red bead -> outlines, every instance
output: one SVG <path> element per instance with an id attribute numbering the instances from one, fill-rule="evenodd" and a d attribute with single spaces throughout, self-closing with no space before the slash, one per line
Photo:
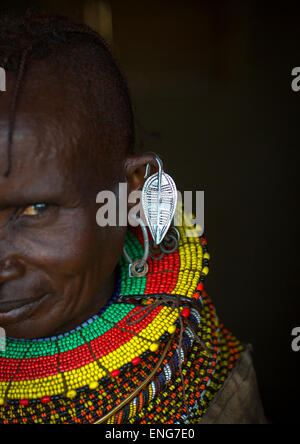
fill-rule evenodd
<path id="1" fill-rule="evenodd" d="M 188 318 L 190 315 L 190 310 L 189 308 L 185 308 L 181 311 L 183 312 L 181 313 L 184 318 Z"/>
<path id="2" fill-rule="evenodd" d="M 116 378 L 116 377 L 120 376 L 120 370 L 117 369 L 111 372 L 111 376 L 112 378 Z"/>
<path id="3" fill-rule="evenodd" d="M 141 362 L 141 358 L 139 357 L 137 357 L 133 359 L 132 362 L 133 365 L 137 365 Z"/>
<path id="4" fill-rule="evenodd" d="M 207 240 L 205 238 L 201 238 L 201 241 L 203 245 L 207 245 Z"/>
<path id="5" fill-rule="evenodd" d="M 197 286 L 197 290 L 202 291 L 203 291 L 204 287 L 204 284 L 203 283 L 199 283 L 198 288 Z"/>
<path id="6" fill-rule="evenodd" d="M 29 404 L 29 400 L 27 399 L 23 399 L 19 401 L 19 404 L 22 406 L 28 406 Z"/>
<path id="7" fill-rule="evenodd" d="M 51 399 L 50 397 L 46 396 L 45 396 L 41 398 L 41 402 L 42 404 L 46 404 L 50 403 Z"/>

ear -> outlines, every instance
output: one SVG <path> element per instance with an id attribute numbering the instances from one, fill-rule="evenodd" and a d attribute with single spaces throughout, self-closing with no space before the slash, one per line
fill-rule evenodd
<path id="1" fill-rule="evenodd" d="M 153 153 L 146 153 L 140 155 L 128 157 L 125 162 L 125 173 L 128 185 L 128 192 L 130 193 L 133 191 L 141 191 L 147 178 L 145 178 L 146 170 L 148 163 L 151 167 L 151 175 L 158 172 L 158 165 L 156 161 Z"/>

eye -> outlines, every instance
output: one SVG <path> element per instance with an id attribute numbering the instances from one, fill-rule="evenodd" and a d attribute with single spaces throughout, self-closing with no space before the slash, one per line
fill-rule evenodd
<path id="1" fill-rule="evenodd" d="M 38 216 L 42 214 L 48 210 L 50 206 L 49 204 L 43 203 L 37 203 L 39 204 L 34 204 L 26 207 L 23 211 L 21 215 L 21 216 L 30 217 Z"/>

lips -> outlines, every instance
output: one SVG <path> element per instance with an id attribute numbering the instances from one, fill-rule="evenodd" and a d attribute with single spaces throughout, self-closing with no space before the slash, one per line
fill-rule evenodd
<path id="1" fill-rule="evenodd" d="M 38 299 L 22 299 L 24 300 L 19 300 L 3 302 L 0 302 L 0 313 L 6 313 L 13 310 L 32 303 L 36 301 Z"/>
<path id="2" fill-rule="evenodd" d="M 46 294 L 34 299 L 25 299 L 21 300 L 9 301 L 0 302 L 0 325 L 5 325 L 7 324 L 19 322 L 29 317 L 43 301 L 47 298 L 48 294 Z"/>

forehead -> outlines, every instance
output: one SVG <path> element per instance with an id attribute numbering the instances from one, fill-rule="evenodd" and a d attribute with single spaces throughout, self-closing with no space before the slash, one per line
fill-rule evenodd
<path id="1" fill-rule="evenodd" d="M 72 162 L 73 153 L 78 153 L 78 145 L 81 131 L 76 118 L 72 118 L 72 112 L 67 113 L 66 109 L 69 102 L 66 97 L 66 93 L 59 83 L 49 85 L 49 90 L 45 84 L 41 85 L 35 79 L 24 95 L 20 90 L 20 99 L 15 117 L 15 124 L 13 134 L 12 157 L 12 169 L 9 178 L 2 177 L 7 167 L 7 155 L 9 120 L 10 107 L 15 85 L 14 75 L 8 75 L 7 92 L 0 94 L 0 195 L 1 203 L 6 200 L 21 198 L 26 194 L 33 198 L 35 194 L 42 193 L 46 194 L 61 193 L 71 184 L 74 166 Z"/>
<path id="2" fill-rule="evenodd" d="M 34 131 L 25 124 L 18 127 L 14 133 L 14 141 L 12 151 L 12 168 L 10 176 L 6 179 L 3 175 L 7 167 L 8 160 L 7 147 L 7 129 L 0 120 L 0 163 L 1 167 L 0 176 L 0 197 L 1 201 L 14 199 L 23 195 L 28 194 L 35 190 L 46 188 L 46 182 L 43 177 L 49 179 L 50 173 L 58 169 L 54 151 L 50 150 L 42 150 L 40 141 Z M 56 185 L 59 186 L 59 180 Z"/>

